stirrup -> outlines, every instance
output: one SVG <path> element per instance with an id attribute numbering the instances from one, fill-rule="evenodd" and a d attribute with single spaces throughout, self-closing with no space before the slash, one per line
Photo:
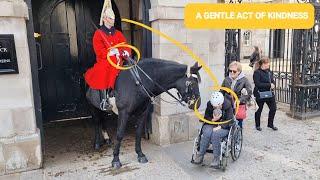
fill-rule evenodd
<path id="1" fill-rule="evenodd" d="M 113 106 L 111 105 L 108 98 L 104 99 L 103 98 L 100 104 L 100 109 L 103 111 L 112 111 Z"/>

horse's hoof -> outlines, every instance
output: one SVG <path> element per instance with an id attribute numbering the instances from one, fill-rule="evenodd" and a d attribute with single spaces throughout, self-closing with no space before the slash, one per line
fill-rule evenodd
<path id="1" fill-rule="evenodd" d="M 112 144 L 112 143 L 111 139 L 107 139 L 106 138 L 105 143 L 107 146 L 111 146 Z"/>
<path id="2" fill-rule="evenodd" d="M 112 162 L 112 167 L 115 169 L 119 169 L 122 165 L 120 161 L 116 161 L 118 162 Z"/>
<path id="3" fill-rule="evenodd" d="M 139 157 L 138 155 L 138 159 L 137 157 L 139 163 L 147 163 L 148 161 L 149 160 L 145 157 L 147 156 L 143 156 Z"/>

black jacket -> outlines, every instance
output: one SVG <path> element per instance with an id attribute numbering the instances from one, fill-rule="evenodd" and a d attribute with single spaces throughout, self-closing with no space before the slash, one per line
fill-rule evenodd
<path id="1" fill-rule="evenodd" d="M 220 120 L 219 120 L 215 122 L 220 122 L 228 120 L 232 120 L 228 123 L 219 125 L 224 129 L 229 129 L 231 124 L 232 124 L 233 120 L 234 116 L 234 110 L 231 98 L 227 97 L 225 97 L 224 100 L 224 102 L 222 106 L 222 116 Z M 212 105 L 211 104 L 209 100 L 207 103 L 206 111 L 205 109 L 205 114 L 204 118 L 208 120 L 212 120 L 213 116 L 213 110 L 214 110 Z M 218 126 L 214 124 L 213 126 L 215 127 Z"/>
<path id="2" fill-rule="evenodd" d="M 250 57 L 250 63 L 254 63 L 260 60 L 260 53 L 255 51 L 255 52 L 252 53 Z"/>
<path id="3" fill-rule="evenodd" d="M 243 75 L 240 79 L 238 79 L 233 90 L 236 94 L 238 97 L 240 101 L 240 104 L 245 104 L 250 101 L 250 100 L 252 93 L 252 87 L 248 79 Z M 224 87 L 231 88 L 232 80 L 230 77 L 226 77 L 223 82 L 221 86 Z M 241 90 L 244 89 L 245 87 L 249 95 L 241 95 Z M 225 91 L 223 91 L 221 92 L 225 94 Z"/>
<path id="4" fill-rule="evenodd" d="M 253 92 L 255 97 L 258 99 L 260 98 L 259 95 L 258 91 L 262 92 L 265 91 L 269 91 L 271 87 L 271 83 L 275 83 L 273 74 L 269 69 L 267 70 L 263 70 L 259 68 L 259 69 L 256 70 L 253 75 L 254 84 L 255 84 L 254 92 Z"/>

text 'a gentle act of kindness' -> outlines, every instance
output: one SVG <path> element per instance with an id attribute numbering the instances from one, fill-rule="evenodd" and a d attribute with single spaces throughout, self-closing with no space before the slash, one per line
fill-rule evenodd
<path id="1" fill-rule="evenodd" d="M 209 19 L 215 20 L 219 19 L 223 20 L 238 20 L 245 19 L 243 20 L 254 19 L 306 19 L 310 18 L 308 12 L 234 12 L 230 11 L 232 12 L 205 12 L 199 13 L 201 12 L 196 13 L 196 18 L 194 19 L 200 20 L 202 19 L 207 20 L 211 20 Z"/>

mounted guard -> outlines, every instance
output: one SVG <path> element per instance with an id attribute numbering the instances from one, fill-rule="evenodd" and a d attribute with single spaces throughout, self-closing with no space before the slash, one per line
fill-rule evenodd
<path id="1" fill-rule="evenodd" d="M 100 24 L 100 29 L 96 30 L 93 37 L 93 45 L 94 51 L 96 55 L 96 62 L 92 68 L 88 69 L 85 75 L 85 82 L 89 85 L 89 89 L 87 92 L 87 98 L 89 99 L 90 103 L 104 111 L 111 110 L 112 107 L 109 102 L 109 92 L 114 89 L 116 79 L 119 74 L 119 70 L 112 66 L 107 60 L 108 54 L 111 60 L 111 61 L 118 65 L 122 65 L 125 58 L 130 56 L 131 52 L 130 48 L 121 47 L 117 48 L 111 48 L 114 46 L 121 43 L 127 43 L 123 33 L 115 29 L 114 25 L 115 19 L 115 15 L 112 9 L 111 2 L 110 0 L 106 0 L 104 3 L 103 9 L 101 13 Z M 100 98 L 96 97 L 100 95 Z"/>

